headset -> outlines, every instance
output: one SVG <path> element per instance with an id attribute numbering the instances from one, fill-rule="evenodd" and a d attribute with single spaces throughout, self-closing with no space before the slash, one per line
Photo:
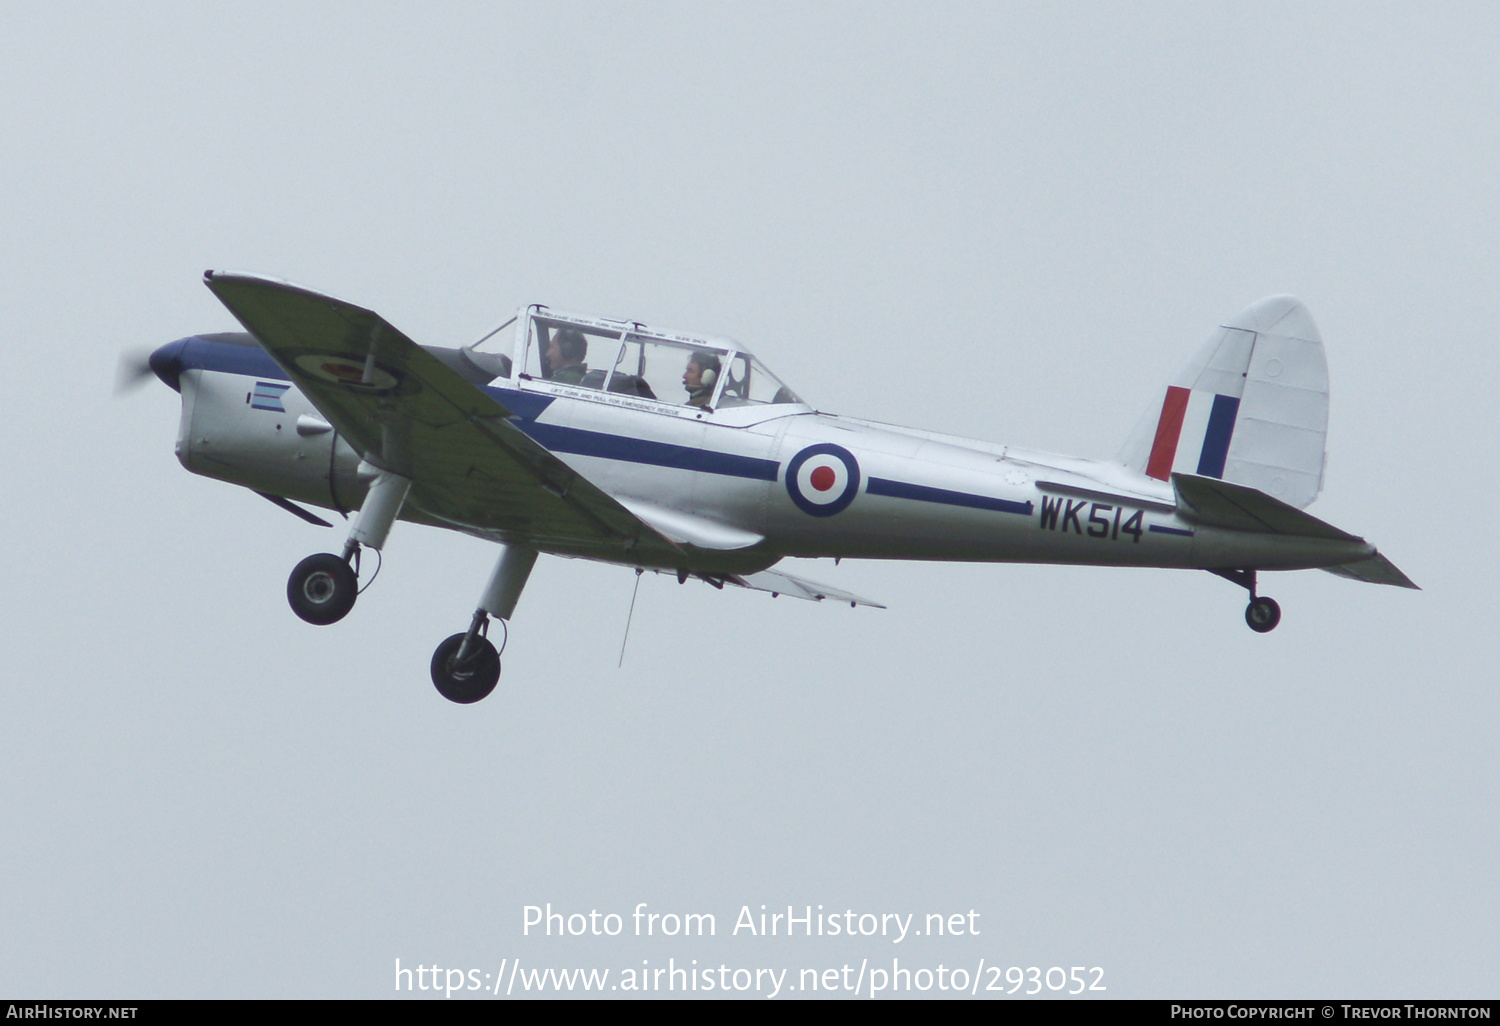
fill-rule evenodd
<path id="1" fill-rule="evenodd" d="M 720 361 L 718 355 L 704 351 L 697 351 L 692 354 L 689 362 L 697 364 L 700 369 L 700 387 L 704 389 L 712 389 L 717 380 L 719 372 L 717 368 Z"/>

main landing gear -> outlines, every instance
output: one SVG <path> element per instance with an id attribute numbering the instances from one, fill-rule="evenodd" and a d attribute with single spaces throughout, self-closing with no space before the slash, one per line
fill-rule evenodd
<path id="1" fill-rule="evenodd" d="M 331 553 L 318 553 L 305 558 L 293 569 L 287 584 L 287 596 L 293 612 L 303 620 L 314 625 L 328 625 L 341 620 L 352 608 L 358 595 L 359 587 L 356 573 L 346 560 Z"/>
<path id="2" fill-rule="evenodd" d="M 358 565 L 363 545 L 380 552 L 412 483 L 406 478 L 362 464 L 361 473 L 374 478 L 340 556 L 321 552 L 303 559 L 293 570 L 287 584 L 288 601 L 296 615 L 310 624 L 326 625 L 338 622 L 351 611 L 359 594 Z M 452 635 L 439 644 L 431 660 L 431 679 L 441 695 L 454 703 L 471 704 L 488 696 L 496 688 L 501 672 L 500 653 L 487 637 L 491 616 L 498 618 L 504 630 L 538 555 L 535 549 L 511 545 L 503 547 L 467 631 Z"/>
<path id="3" fill-rule="evenodd" d="M 1247 570 L 1211 570 L 1211 572 L 1247 589 L 1250 595 L 1250 600 L 1245 611 L 1245 619 L 1248 626 L 1258 633 L 1268 633 L 1279 624 L 1281 617 L 1280 605 L 1272 598 L 1256 595 L 1257 573 L 1253 568 Z"/>
<path id="4" fill-rule="evenodd" d="M 1259 633 L 1265 633 L 1274 629 L 1280 623 L 1281 613 L 1279 605 L 1275 600 L 1268 597 L 1253 597 L 1246 608 L 1245 617 L 1248 627 Z"/>
<path id="5" fill-rule="evenodd" d="M 352 610 L 359 593 L 357 568 L 362 544 L 380 551 L 410 487 L 410 480 L 384 471 L 375 471 L 373 480 L 340 556 L 329 553 L 314 554 L 299 562 L 290 575 L 287 586 L 288 601 L 295 614 L 306 622 L 321 626 L 338 622 Z"/>
<path id="6" fill-rule="evenodd" d="M 501 671 L 499 653 L 487 637 L 490 615 L 499 618 L 503 628 L 511 616 L 537 557 L 537 550 L 511 544 L 503 548 L 466 633 L 454 634 L 440 643 L 433 655 L 430 668 L 432 681 L 441 695 L 454 703 L 471 704 L 489 695 L 498 682 Z"/>

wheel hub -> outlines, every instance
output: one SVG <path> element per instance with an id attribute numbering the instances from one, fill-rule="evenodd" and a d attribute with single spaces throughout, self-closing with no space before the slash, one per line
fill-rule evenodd
<path id="1" fill-rule="evenodd" d="M 342 619 L 352 608 L 358 596 L 358 580 L 354 570 L 341 557 L 328 553 L 319 553 L 304 559 L 293 570 L 287 581 L 287 598 L 294 612 L 304 621 L 317 625 L 327 625 Z"/>
<path id="2" fill-rule="evenodd" d="M 319 571 L 309 576 L 304 584 L 303 591 L 308 600 L 316 604 L 324 604 L 331 599 L 336 589 L 334 580 L 328 573 Z"/>

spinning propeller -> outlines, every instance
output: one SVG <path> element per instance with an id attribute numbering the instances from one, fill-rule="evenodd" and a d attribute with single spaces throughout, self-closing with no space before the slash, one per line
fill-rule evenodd
<path id="1" fill-rule="evenodd" d="M 114 394 L 118 396 L 137 390 L 148 378 L 156 374 L 150 364 L 150 351 L 146 350 L 133 349 L 122 352 L 118 358 L 115 377 Z"/>

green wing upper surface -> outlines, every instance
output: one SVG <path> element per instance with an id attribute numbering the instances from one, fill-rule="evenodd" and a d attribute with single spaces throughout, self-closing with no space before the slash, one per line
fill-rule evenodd
<path id="1" fill-rule="evenodd" d="M 258 277 L 209 272 L 205 283 L 287 373 L 293 382 L 368 462 L 413 481 L 408 501 L 430 518 L 537 548 L 645 565 L 673 567 L 683 562 L 683 551 L 516 427 L 503 405 L 433 357 L 372 311 L 282 282 Z"/>

